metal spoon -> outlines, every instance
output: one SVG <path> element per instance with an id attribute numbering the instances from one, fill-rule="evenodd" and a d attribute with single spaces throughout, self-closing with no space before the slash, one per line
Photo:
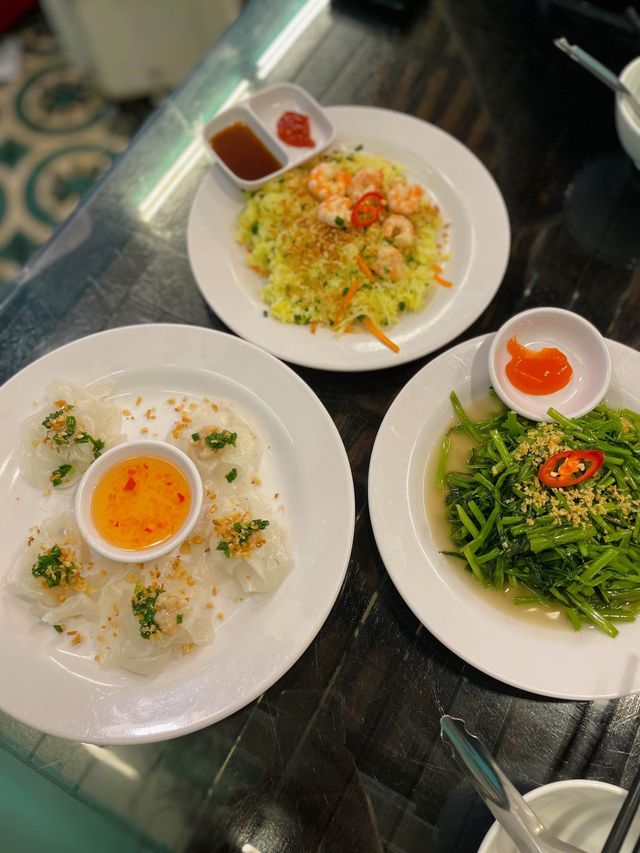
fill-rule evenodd
<path id="1" fill-rule="evenodd" d="M 442 740 L 452 747 L 454 757 L 487 806 L 521 853 L 585 853 L 580 849 L 557 838 L 548 831 L 496 763 L 486 748 L 477 737 L 469 733 L 463 720 L 446 715 L 441 717 L 440 723 Z"/>
<path id="2" fill-rule="evenodd" d="M 638 100 L 616 74 L 585 51 L 576 45 L 570 45 L 566 38 L 562 37 L 554 40 L 554 44 L 581 66 L 614 91 L 625 97 L 639 119 L 640 117 L 640 104 Z"/>

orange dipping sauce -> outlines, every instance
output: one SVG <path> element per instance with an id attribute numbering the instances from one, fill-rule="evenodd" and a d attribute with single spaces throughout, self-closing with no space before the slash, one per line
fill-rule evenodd
<path id="1" fill-rule="evenodd" d="M 91 516 L 97 532 L 112 546 L 130 550 L 141 550 L 164 542 L 180 530 L 188 516 L 192 501 L 191 490 L 185 475 L 172 463 L 162 458 L 151 456 L 137 456 L 117 462 L 104 474 L 93 491 L 91 502 Z"/>
<path id="2" fill-rule="evenodd" d="M 519 390 L 534 395 L 542 395 L 551 394 L 565 387 L 569 382 L 573 374 L 573 370 L 565 354 L 558 349 L 546 347 L 538 351 L 530 349 L 518 343 L 516 337 L 512 337 L 507 344 L 507 348 L 512 357 L 506 366 L 506 374 L 511 383 Z"/>

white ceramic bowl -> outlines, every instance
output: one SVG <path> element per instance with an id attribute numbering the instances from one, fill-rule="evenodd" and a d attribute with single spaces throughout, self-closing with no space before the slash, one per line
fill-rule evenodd
<path id="1" fill-rule="evenodd" d="M 554 407 L 567 417 L 578 417 L 587 413 L 604 398 L 611 379 L 611 359 L 605 340 L 596 328 L 586 320 L 573 312 L 557 308 L 534 308 L 516 315 L 501 327 L 496 334 L 489 352 L 489 371 L 492 384 L 497 394 L 507 406 L 523 416 L 535 421 L 551 422 L 547 413 L 549 408 Z M 573 369 L 572 379 L 564 388 L 551 394 L 533 395 L 521 391 L 511 384 L 506 375 L 505 368 L 511 357 L 507 349 L 509 338 L 516 336 L 518 343 L 536 350 L 546 347 L 556 347 L 566 355 Z"/>
<path id="2" fill-rule="evenodd" d="M 203 499 L 203 487 L 201 478 L 195 465 L 183 451 L 165 442 L 152 440 L 139 440 L 118 445 L 103 453 L 87 470 L 80 481 L 75 496 L 75 513 L 78 526 L 83 537 L 92 548 L 105 557 L 120 562 L 142 562 L 155 559 L 168 553 L 176 547 L 189 535 L 195 524 L 201 511 Z M 99 480 L 113 465 L 126 459 L 142 455 L 158 457 L 172 463 L 184 474 L 190 487 L 192 502 L 188 516 L 179 531 L 171 537 L 155 546 L 137 550 L 119 548 L 106 541 L 95 528 L 91 515 L 91 501 L 94 490 Z"/>
<path id="3" fill-rule="evenodd" d="M 622 146 L 635 163 L 636 167 L 640 169 L 640 119 L 629 104 L 628 99 L 620 95 L 616 95 L 615 115 L 617 132 Z M 640 99 L 640 57 L 636 57 L 624 68 L 620 75 L 622 81 L 636 98 Z"/>
<path id="4" fill-rule="evenodd" d="M 214 118 L 203 128 L 203 142 L 208 153 L 233 182 L 247 190 L 255 190 L 271 179 L 296 166 L 300 165 L 318 154 L 333 142 L 335 135 L 334 126 L 320 105 L 306 90 L 294 84 L 278 84 L 262 90 Z M 217 133 L 235 122 L 245 122 L 250 128 L 282 164 L 282 168 L 255 180 L 245 180 L 235 174 L 213 150 L 210 140 Z M 314 147 L 299 147 L 287 145 L 277 136 L 277 122 L 281 115 L 289 111 L 305 114 L 310 119 L 310 134 L 315 143 Z"/>
<path id="5" fill-rule="evenodd" d="M 589 853 L 600 853 L 609 832 L 627 794 L 626 790 L 610 784 L 589 780 L 567 780 L 542 786 L 523 796 L 548 830 L 565 842 L 570 843 Z M 516 847 L 496 821 L 492 826 L 479 848 L 478 853 L 517 853 Z M 620 853 L 631 853 L 635 841 L 640 834 L 640 814 L 637 814 Z"/>

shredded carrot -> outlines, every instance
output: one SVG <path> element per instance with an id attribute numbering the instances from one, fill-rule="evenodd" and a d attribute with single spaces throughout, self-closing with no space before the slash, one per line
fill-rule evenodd
<path id="1" fill-rule="evenodd" d="M 435 274 L 434 277 L 435 281 L 441 285 L 445 287 L 452 287 L 452 281 L 442 278 L 439 274 Z"/>
<path id="2" fill-rule="evenodd" d="M 396 353 L 399 352 L 399 346 L 389 339 L 375 323 L 367 315 L 362 319 L 362 324 L 366 330 L 377 338 L 386 346 Z"/>
<path id="3" fill-rule="evenodd" d="M 436 282 L 445 287 L 451 287 L 453 282 L 444 278 L 439 274 L 442 273 L 442 267 L 438 264 L 434 263 L 432 266 L 435 272 L 434 278 Z"/>
<path id="4" fill-rule="evenodd" d="M 344 330 L 344 333 L 354 333 L 356 330 L 354 326 L 350 324 L 351 325 L 346 326 Z"/>
<path id="5" fill-rule="evenodd" d="M 351 302 L 360 286 L 358 281 L 352 283 L 348 291 L 343 298 L 336 317 L 336 323 L 340 323 L 344 317 L 345 312 L 350 302 Z"/>
<path id="6" fill-rule="evenodd" d="M 255 265 L 250 265 L 251 270 L 252 269 L 258 274 L 263 277 L 267 277 L 267 272 Z"/>
<path id="7" fill-rule="evenodd" d="M 356 259 L 356 263 L 365 276 L 371 281 L 374 277 L 372 272 L 370 268 L 364 259 L 359 255 L 358 255 Z"/>
<path id="8" fill-rule="evenodd" d="M 312 334 L 316 334 L 316 332 L 318 325 L 318 321 L 312 321 L 310 325 L 310 330 Z"/>

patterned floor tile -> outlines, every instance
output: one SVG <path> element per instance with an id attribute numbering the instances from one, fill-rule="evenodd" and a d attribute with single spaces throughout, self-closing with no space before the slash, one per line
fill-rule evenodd
<path id="1" fill-rule="evenodd" d="M 23 69 L 19 78 L 0 87 L 0 304 L 10 291 L 10 284 L 36 248 L 50 237 L 56 227 L 67 218 L 82 197 L 108 168 L 151 108 L 142 104 L 133 113 L 129 107 L 120 107 L 105 100 L 82 70 L 68 65 L 62 56 L 56 40 L 40 16 L 32 19 L 19 32 L 23 50 Z"/>

